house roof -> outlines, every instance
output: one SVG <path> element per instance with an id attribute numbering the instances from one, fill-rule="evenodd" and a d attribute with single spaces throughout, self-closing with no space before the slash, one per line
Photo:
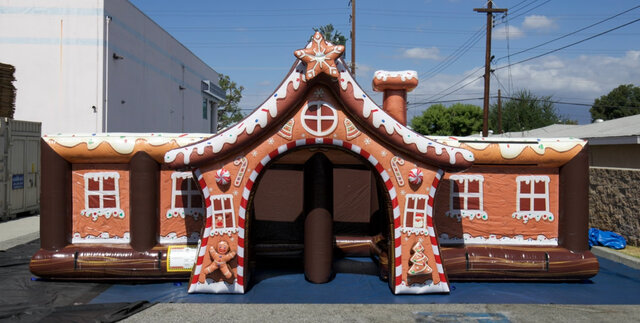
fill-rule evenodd
<path id="1" fill-rule="evenodd" d="M 473 152 L 476 165 L 535 165 L 545 167 L 559 167 L 565 164 L 574 158 L 584 147 L 587 143 L 587 140 L 572 138 L 508 138 L 492 136 L 493 137 L 429 137 L 435 140 L 453 146 L 460 147 Z"/>
<path id="2" fill-rule="evenodd" d="M 168 150 L 200 141 L 210 136 L 210 134 L 186 134 L 158 133 L 120 133 L 90 134 L 64 134 L 60 133 L 55 135 L 43 135 L 42 140 L 48 144 L 52 149 L 68 162 L 75 163 L 127 163 L 138 152 L 143 151 L 149 154 L 152 158 L 161 163 L 165 154 Z"/>
<path id="3" fill-rule="evenodd" d="M 634 115 L 632 116 L 584 125 L 551 125 L 546 127 L 520 132 L 512 132 L 494 136 L 497 137 L 517 138 L 522 137 L 542 138 L 559 137 L 568 137 L 588 139 L 591 145 L 626 144 L 640 144 L 640 115 Z"/>
<path id="4" fill-rule="evenodd" d="M 261 105 L 237 124 L 216 135 L 195 144 L 172 150 L 165 155 L 164 162 L 175 168 L 190 166 L 196 167 L 205 163 L 238 154 L 247 146 L 253 144 L 258 140 L 265 140 L 267 135 L 275 134 L 299 107 L 299 102 L 304 99 L 308 89 L 321 84 L 330 88 L 333 93 L 344 103 L 345 113 L 358 122 L 362 131 L 396 149 L 424 162 L 449 171 L 458 171 L 470 167 L 474 159 L 473 154 L 466 149 L 445 145 L 414 132 L 391 117 L 369 97 L 355 80 L 341 58 L 334 61 L 339 74 L 335 80 L 326 74 L 321 74 L 308 80 L 306 76 L 306 66 L 303 61 L 297 60 L 283 81 L 271 96 Z"/>

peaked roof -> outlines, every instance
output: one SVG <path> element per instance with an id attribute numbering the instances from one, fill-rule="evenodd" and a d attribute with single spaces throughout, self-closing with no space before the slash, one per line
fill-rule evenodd
<path id="1" fill-rule="evenodd" d="M 339 73 L 335 79 L 323 73 L 308 80 L 306 76 L 307 68 L 304 62 L 297 60 L 283 81 L 268 99 L 240 122 L 220 133 L 195 144 L 172 150 L 166 153 L 164 161 L 172 167 L 177 168 L 188 166 L 196 167 L 212 161 L 238 154 L 247 146 L 253 144 L 258 140 L 265 140 L 268 135 L 275 134 L 286 121 L 294 114 L 299 102 L 304 99 L 308 90 L 314 86 L 321 84 L 329 87 L 344 104 L 345 112 L 359 124 L 363 131 L 381 142 L 424 162 L 449 171 L 459 171 L 470 167 L 474 159 L 473 153 L 465 149 L 449 146 L 429 139 L 411 130 L 397 121 L 375 104 L 354 79 L 342 59 L 336 59 L 335 64 Z M 306 47 L 311 49 L 311 41 Z"/>

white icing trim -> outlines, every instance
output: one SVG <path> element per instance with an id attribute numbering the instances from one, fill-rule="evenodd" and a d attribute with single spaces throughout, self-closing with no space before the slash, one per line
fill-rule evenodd
<path id="1" fill-rule="evenodd" d="M 518 156 L 528 147 L 540 155 L 544 155 L 548 147 L 558 152 L 566 152 L 577 146 L 585 147 L 587 140 L 571 138 L 519 138 L 465 137 L 453 137 L 429 136 L 429 138 L 447 145 L 458 147 L 463 143 L 473 149 L 478 150 L 484 150 L 491 144 L 495 144 L 499 146 L 501 156 L 505 159 L 513 159 Z"/>
<path id="2" fill-rule="evenodd" d="M 174 244 L 183 243 L 181 244 L 188 243 L 198 243 L 198 242 L 200 238 L 200 233 L 198 232 L 193 232 L 188 236 L 180 236 L 179 238 L 175 232 L 171 232 L 165 236 L 160 236 L 159 239 L 159 243 L 162 244 Z"/>
<path id="3" fill-rule="evenodd" d="M 443 282 L 434 285 L 432 280 L 430 280 L 425 284 L 413 284 L 409 286 L 403 281 L 400 285 L 395 285 L 395 294 L 413 294 L 436 293 L 440 292 L 445 293 L 451 292 L 450 291 L 448 284 L 449 283 Z"/>
<path id="4" fill-rule="evenodd" d="M 394 71 L 378 70 L 374 73 L 374 77 L 379 80 L 387 81 L 387 78 L 392 77 L 400 77 L 403 82 L 407 80 L 414 79 L 418 79 L 418 74 L 415 70 Z"/>
<path id="5" fill-rule="evenodd" d="M 543 235 L 538 235 L 537 239 L 524 239 L 522 235 L 518 235 L 511 237 L 505 237 L 497 238 L 496 235 L 491 235 L 487 238 L 481 236 L 477 237 L 473 237 L 467 233 L 463 234 L 463 238 L 450 237 L 445 233 L 441 233 L 439 239 L 440 245 L 457 245 L 464 244 L 468 245 L 477 244 L 506 245 L 531 245 L 554 246 L 558 245 L 558 238 L 548 238 Z"/>
<path id="6" fill-rule="evenodd" d="M 517 182 L 524 182 L 528 184 L 530 184 L 532 180 L 537 183 L 538 182 L 550 182 L 550 177 L 545 175 L 527 175 L 525 176 L 517 176 L 516 179 Z"/>
<path id="7" fill-rule="evenodd" d="M 467 218 L 471 221 L 475 219 L 481 219 L 485 221 L 488 220 L 488 216 L 486 212 L 485 211 L 477 210 L 457 210 L 453 209 L 455 210 L 449 210 L 444 214 L 448 217 L 454 218 L 458 221 L 456 222 L 461 222 L 462 218 Z"/>
<path id="8" fill-rule="evenodd" d="M 188 134 L 154 133 L 119 133 L 89 134 L 85 133 L 73 134 L 67 134 L 59 133 L 55 135 L 44 135 L 43 139 L 49 142 L 53 142 L 65 147 L 70 148 L 82 143 L 87 144 L 88 150 L 93 150 L 103 143 L 107 143 L 117 152 L 124 155 L 132 153 L 138 139 L 146 140 L 149 145 L 156 146 L 164 145 L 174 141 L 180 146 L 191 144 L 211 136 L 210 134 Z"/>
<path id="9" fill-rule="evenodd" d="M 195 293 L 199 292 L 204 293 L 229 293 L 240 294 L 244 293 L 244 287 L 238 284 L 236 279 L 232 285 L 223 281 L 218 282 L 214 282 L 212 278 L 207 278 L 205 284 L 198 282 L 195 284 L 191 284 L 189 288 L 188 293 Z"/>
<path id="10" fill-rule="evenodd" d="M 85 173 L 84 176 L 87 179 L 92 179 L 94 180 L 104 178 L 110 178 L 119 179 L 121 175 L 117 172 L 92 172 L 90 173 Z"/>
<path id="11" fill-rule="evenodd" d="M 448 178 L 452 181 L 457 181 L 462 184 L 465 179 L 469 181 L 477 181 L 481 183 L 485 182 L 484 181 L 484 177 L 481 175 L 476 175 L 472 174 L 466 175 L 467 174 L 463 175 L 454 174 Z"/>
<path id="12" fill-rule="evenodd" d="M 195 150 L 198 155 L 203 155 L 206 147 L 211 147 L 214 154 L 220 152 L 225 144 L 234 144 L 240 135 L 244 133 L 250 135 L 255 131 L 255 127 L 259 125 L 262 129 L 266 127 L 270 117 L 272 119 L 277 117 L 277 100 L 285 98 L 287 94 L 287 89 L 290 82 L 293 86 L 294 90 L 298 89 L 301 81 L 306 81 L 304 74 L 305 66 L 302 61 L 298 60 L 296 67 L 287 77 L 278 89 L 261 105 L 248 116 L 237 124 L 225 130 L 219 134 L 200 143 L 186 147 L 170 150 L 165 155 L 164 162 L 169 163 L 175 161 L 179 153 L 183 153 L 184 163 L 187 166 L 190 162 L 190 156 Z"/>
<path id="13" fill-rule="evenodd" d="M 412 234 L 419 235 L 423 235 L 428 236 L 429 234 L 428 230 L 427 230 L 423 228 L 403 227 L 399 230 L 403 233 L 405 233 L 409 235 L 409 236 Z"/>
<path id="14" fill-rule="evenodd" d="M 80 211 L 80 215 L 87 217 L 91 217 L 94 222 L 100 217 L 105 217 L 106 220 L 112 217 L 122 219 L 126 216 L 123 210 L 119 208 L 88 208 Z"/>
<path id="15" fill-rule="evenodd" d="M 517 211 L 512 214 L 512 218 L 519 220 L 523 220 L 523 223 L 527 224 L 529 220 L 534 219 L 538 222 L 542 219 L 551 222 L 553 222 L 555 218 L 551 212 L 547 211 Z"/>
<path id="16" fill-rule="evenodd" d="M 166 218 L 169 219 L 173 218 L 177 218 L 179 217 L 183 219 L 186 217 L 184 216 L 189 216 L 194 218 L 194 220 L 198 220 L 199 217 L 205 215 L 205 211 L 204 208 L 172 208 L 167 210 L 166 214 Z"/>
<path id="17" fill-rule="evenodd" d="M 80 244 L 85 243 L 112 243 L 123 244 L 130 243 L 130 232 L 125 232 L 122 237 L 110 237 L 108 233 L 103 232 L 98 236 L 88 235 L 82 238 L 79 232 L 75 232 L 72 239 L 72 243 L 76 244 L 76 243 Z"/>
<path id="18" fill-rule="evenodd" d="M 411 130 L 397 122 L 369 98 L 355 81 L 349 72 L 342 60 L 337 60 L 336 63 L 341 71 L 339 82 L 342 89 L 346 91 L 350 82 L 352 85 L 354 98 L 363 101 L 362 113 L 364 118 L 370 119 L 373 126 L 377 128 L 384 127 L 385 131 L 390 135 L 396 133 L 402 137 L 404 143 L 408 145 L 414 144 L 421 153 L 426 154 L 428 147 L 434 147 L 437 155 L 442 155 L 446 150 L 450 158 L 450 164 L 455 164 L 457 154 L 459 154 L 466 160 L 470 162 L 474 160 L 473 154 L 469 151 L 465 149 L 448 146 L 423 136 Z"/>
<path id="19" fill-rule="evenodd" d="M 171 179 L 175 179 L 174 180 L 178 178 L 184 179 L 193 178 L 193 176 L 191 172 L 173 172 L 171 175 Z M 175 181 L 174 184 L 175 186 Z"/>
<path id="20" fill-rule="evenodd" d="M 229 228 L 220 228 L 216 229 L 212 228 L 210 234 L 211 237 L 218 235 L 222 236 L 222 235 L 226 234 L 230 236 L 231 236 L 231 234 L 239 232 L 237 227 L 231 227 Z"/>

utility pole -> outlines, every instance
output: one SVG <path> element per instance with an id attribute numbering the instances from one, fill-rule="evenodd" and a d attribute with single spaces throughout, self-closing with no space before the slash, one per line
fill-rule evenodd
<path id="1" fill-rule="evenodd" d="M 498 134 L 502 134 L 503 133 L 502 128 L 502 123 L 501 100 L 501 91 L 502 90 L 498 89 L 498 98 L 497 107 L 498 127 L 497 132 Z"/>
<path id="2" fill-rule="evenodd" d="M 492 0 L 489 0 L 487 4 L 487 8 L 474 8 L 473 10 L 477 12 L 486 12 L 487 14 L 486 48 L 485 64 L 484 83 L 484 91 L 483 114 L 483 127 L 482 136 L 487 138 L 488 134 L 488 124 L 489 104 L 490 82 L 490 77 L 491 49 L 491 38 L 492 28 L 493 12 L 507 12 L 507 9 L 503 9 L 493 8 Z"/>
<path id="3" fill-rule="evenodd" d="M 356 14 L 355 16 L 356 10 L 356 0 L 351 0 L 352 13 L 351 16 L 351 72 L 355 78 L 356 73 L 355 52 L 355 26 Z"/>

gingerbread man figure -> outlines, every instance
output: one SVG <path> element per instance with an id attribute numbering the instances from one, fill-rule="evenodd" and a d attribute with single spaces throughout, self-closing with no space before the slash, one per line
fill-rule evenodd
<path id="1" fill-rule="evenodd" d="M 228 279 L 232 277 L 233 274 L 230 269 L 227 263 L 236 256 L 236 252 L 231 250 L 229 244 L 223 240 L 218 243 L 216 247 L 210 246 L 208 251 L 211 260 L 211 264 L 205 268 L 202 273 L 205 278 L 209 274 L 217 270 L 220 270 L 224 277 Z"/>

